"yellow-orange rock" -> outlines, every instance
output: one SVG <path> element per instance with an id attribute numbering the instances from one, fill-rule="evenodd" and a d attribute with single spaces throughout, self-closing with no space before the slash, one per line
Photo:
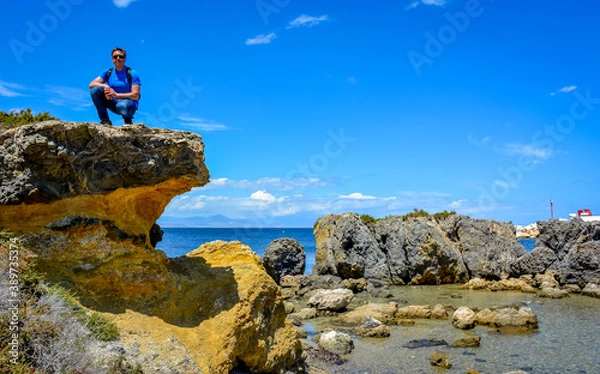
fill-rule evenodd
<path id="1" fill-rule="evenodd" d="M 140 345 L 140 358 L 153 357 L 144 368 L 144 372 L 153 373 L 151 362 L 168 361 L 173 346 L 182 346 L 204 373 L 228 373 L 239 361 L 257 372 L 276 372 L 290 366 L 300 358 L 301 349 L 294 327 L 286 317 L 282 299 L 276 283 L 265 272 L 260 258 L 248 247 L 242 243 L 217 241 L 206 244 L 183 257 L 171 261 L 170 270 L 177 281 L 178 290 L 170 308 L 182 308 L 178 318 L 169 323 L 163 318 L 148 315 L 129 309 L 122 313 L 109 314 L 124 333 L 121 339 L 125 346 Z M 170 320 L 174 311 L 166 307 L 164 312 Z"/>

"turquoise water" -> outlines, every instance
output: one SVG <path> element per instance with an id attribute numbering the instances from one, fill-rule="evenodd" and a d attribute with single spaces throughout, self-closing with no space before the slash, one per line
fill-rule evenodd
<path id="1" fill-rule="evenodd" d="M 201 245 L 208 242 L 216 240 L 233 241 L 239 241 L 247 245 L 261 257 L 269 244 L 276 239 L 283 238 L 290 238 L 295 239 L 303 246 L 306 253 L 306 269 L 305 273 L 310 274 L 315 263 L 315 259 L 316 245 L 312 228 L 163 228 L 164 233 L 162 241 L 157 244 L 157 248 L 166 253 L 168 257 L 179 257 L 197 248 Z"/>

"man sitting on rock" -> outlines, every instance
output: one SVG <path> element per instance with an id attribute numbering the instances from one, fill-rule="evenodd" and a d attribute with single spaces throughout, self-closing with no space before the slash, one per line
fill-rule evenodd
<path id="1" fill-rule="evenodd" d="M 134 114 L 138 108 L 138 101 L 140 97 L 140 78 L 136 71 L 125 65 L 126 57 L 126 51 L 119 47 L 112 49 L 112 61 L 115 66 L 105 70 L 89 84 L 92 100 L 97 110 L 102 125 L 112 125 L 108 113 L 107 108 L 123 117 L 125 124 L 131 124 L 133 119 Z"/>

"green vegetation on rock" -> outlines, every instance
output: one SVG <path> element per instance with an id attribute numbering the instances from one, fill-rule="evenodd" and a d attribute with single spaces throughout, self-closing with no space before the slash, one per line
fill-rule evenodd
<path id="1" fill-rule="evenodd" d="M 413 211 L 399 217 L 405 220 L 409 218 L 416 218 L 423 217 L 429 219 L 433 219 L 439 221 L 447 218 L 457 213 L 454 211 L 446 211 L 430 214 L 424 210 L 415 208 Z M 366 214 L 360 215 L 360 218 L 365 224 L 376 224 L 382 218 L 375 218 Z"/>
<path id="2" fill-rule="evenodd" d="M 42 113 L 34 114 L 30 108 L 25 110 L 5 112 L 0 110 L 0 129 L 9 129 L 33 123 L 51 120 L 55 120 L 58 119 L 54 117 L 47 112 Z"/>
<path id="3" fill-rule="evenodd" d="M 0 258 L 7 260 L 0 262 L 0 353 L 0 374 L 17 373 L 39 374 L 52 373 L 84 374 L 89 373 L 120 373 L 137 374 L 142 373 L 140 365 L 127 362 L 117 347 L 118 329 L 116 325 L 98 313 L 89 311 L 82 307 L 73 293 L 58 285 L 49 286 L 45 283 L 43 275 L 38 273 L 35 268 L 35 255 L 19 242 L 19 238 L 4 230 L 0 230 Z M 104 359 L 98 361 L 98 348 L 103 344 L 115 344 L 115 349 Z"/>

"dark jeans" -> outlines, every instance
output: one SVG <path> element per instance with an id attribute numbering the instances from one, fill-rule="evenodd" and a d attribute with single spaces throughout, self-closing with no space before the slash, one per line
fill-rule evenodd
<path id="1" fill-rule="evenodd" d="M 128 99 L 114 99 L 110 100 L 106 99 L 103 88 L 101 87 L 95 87 L 90 90 L 92 100 L 97 110 L 98 116 L 101 122 L 110 121 L 107 109 L 115 113 L 122 116 L 126 123 L 132 121 L 137 108 L 136 103 Z"/>

